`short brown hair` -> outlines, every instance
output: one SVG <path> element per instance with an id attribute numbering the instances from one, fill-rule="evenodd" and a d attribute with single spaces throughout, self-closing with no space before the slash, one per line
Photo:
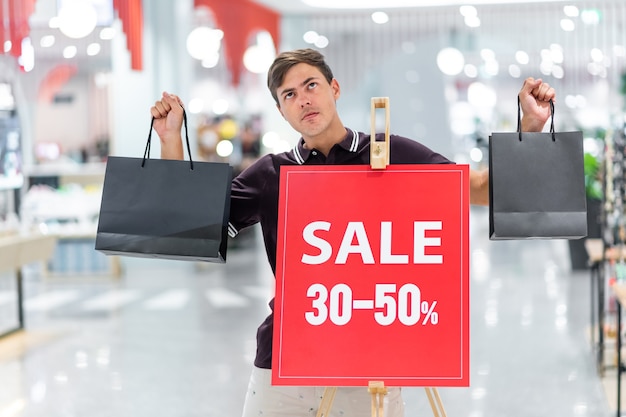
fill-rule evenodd
<path id="1" fill-rule="evenodd" d="M 299 49 L 291 51 L 283 52 L 276 57 L 268 72 L 267 84 L 272 96 L 277 104 L 279 103 L 277 95 L 277 90 L 283 82 L 285 76 L 289 69 L 298 64 L 305 63 L 318 68 L 329 83 L 331 82 L 334 77 L 332 71 L 325 61 L 324 57 L 320 52 L 309 48 L 304 49 Z"/>

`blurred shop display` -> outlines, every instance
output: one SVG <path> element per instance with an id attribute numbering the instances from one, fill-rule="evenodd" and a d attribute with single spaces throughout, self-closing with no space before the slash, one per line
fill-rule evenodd
<path id="1" fill-rule="evenodd" d="M 20 188 L 23 183 L 23 175 L 22 158 L 21 139 L 19 121 L 15 106 L 15 102 L 10 83 L 0 83 L 0 190 L 5 189 L 13 189 Z"/>
<path id="2" fill-rule="evenodd" d="M 85 274 L 89 275 L 102 274 L 119 275 L 119 264 L 115 258 L 108 258 L 94 249 L 94 243 L 102 192 L 102 187 L 96 184 L 82 185 L 75 182 L 55 188 L 41 184 L 31 186 L 22 199 L 20 226 L 23 231 L 36 231 L 58 237 L 57 243 L 53 256 L 47 266 L 47 274 Z"/>
<path id="3" fill-rule="evenodd" d="M 262 150 L 261 138 L 262 132 L 261 120 L 260 116 L 255 116 L 243 123 L 239 123 L 232 116 L 220 116 L 212 117 L 206 116 L 200 120 L 197 128 L 198 146 L 198 155 L 202 160 L 217 162 L 228 162 L 234 169 L 234 174 L 237 175 L 260 157 Z"/>
<path id="4" fill-rule="evenodd" d="M 93 186 L 83 187 L 77 184 L 71 184 L 57 189 L 44 185 L 34 185 L 24 195 L 21 206 L 21 222 L 24 229 L 37 229 L 58 235 L 94 235 L 97 227 L 97 221 L 102 191 L 100 187 Z"/>

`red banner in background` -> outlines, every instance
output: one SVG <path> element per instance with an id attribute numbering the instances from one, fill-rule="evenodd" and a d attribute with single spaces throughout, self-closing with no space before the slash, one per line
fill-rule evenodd
<path id="1" fill-rule="evenodd" d="M 384 170 L 373 170 L 368 166 L 309 166 L 281 167 L 272 381 L 276 385 L 365 386 L 372 380 L 383 381 L 388 386 L 469 386 L 469 167 L 464 165 L 390 165 Z"/>

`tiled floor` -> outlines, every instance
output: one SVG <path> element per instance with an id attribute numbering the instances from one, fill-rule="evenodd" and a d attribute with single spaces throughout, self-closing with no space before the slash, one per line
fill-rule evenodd
<path id="1" fill-rule="evenodd" d="M 125 275 L 119 280 L 88 277 L 44 279 L 31 273 L 25 279 L 26 332 L 0 340 L 0 417 L 199 416 L 240 416 L 255 345 L 255 329 L 267 314 L 273 280 L 260 245 L 254 240 L 230 251 L 227 265 L 202 265 L 164 261 L 125 259 Z M 615 415 L 596 371 L 587 334 L 589 322 L 589 273 L 570 271 L 566 241 L 488 241 L 487 209 L 473 208 L 471 226 L 471 387 L 439 389 L 448 416 L 489 417 L 493 416 L 604 417 Z M 404 390 L 407 417 L 432 415 L 423 388 L 409 388 Z"/>

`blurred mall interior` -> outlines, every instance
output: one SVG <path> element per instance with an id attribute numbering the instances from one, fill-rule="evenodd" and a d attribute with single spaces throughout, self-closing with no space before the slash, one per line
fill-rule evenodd
<path id="1" fill-rule="evenodd" d="M 595 417 L 622 415 L 620 346 L 623 333 L 619 289 L 626 276 L 622 249 L 626 235 L 624 215 L 624 147 L 626 143 L 626 3 L 622 0 L 515 1 L 393 0 L 0 0 L 0 299 L 0 417 L 165 416 L 240 416 L 256 348 L 256 329 L 268 314 L 275 280 L 267 262 L 260 229 L 251 227 L 228 241 L 228 261 L 224 264 L 105 255 L 94 248 L 106 165 L 108 156 L 142 157 L 151 121 L 149 109 L 164 91 L 180 95 L 187 112 L 192 158 L 201 161 L 229 163 L 237 174 L 264 154 L 291 151 L 300 137 L 282 117 L 266 87 L 267 69 L 278 52 L 307 47 L 322 51 L 342 89 L 337 108 L 346 127 L 370 133 L 370 98 L 389 97 L 391 132 L 414 139 L 458 163 L 482 170 L 488 167 L 490 133 L 516 131 L 518 92 L 526 77 L 541 78 L 556 89 L 554 123 L 556 131 L 582 131 L 589 235 L 584 239 L 489 240 L 489 209 L 472 205 L 469 212 L 470 386 L 438 388 L 448 415 L 474 417 L 508 416 Z M 403 388 L 407 416 L 432 414 L 429 402 L 421 386 Z M 152 158 L 160 155 L 160 141 L 152 140 Z M 357 351 L 368 341 L 358 341 L 351 347 Z"/>

